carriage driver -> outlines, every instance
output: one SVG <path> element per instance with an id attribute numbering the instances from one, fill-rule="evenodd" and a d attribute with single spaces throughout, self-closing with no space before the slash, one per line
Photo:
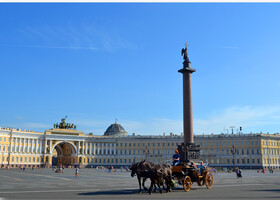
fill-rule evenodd
<path id="1" fill-rule="evenodd" d="M 177 166 L 180 162 L 180 155 L 178 150 L 176 148 L 175 153 L 173 156 L 173 161 L 171 165 L 173 166 Z"/>

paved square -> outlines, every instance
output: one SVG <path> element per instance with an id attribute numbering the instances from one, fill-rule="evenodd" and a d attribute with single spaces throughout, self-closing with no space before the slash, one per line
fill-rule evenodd
<path id="1" fill-rule="evenodd" d="M 18 169 L 10 169 L 9 171 L 2 169 L 0 171 L 0 181 L 1 185 L 0 192 L 0 199 L 77 199 L 234 199 L 238 198 L 255 199 L 280 198 L 280 172 L 275 172 L 272 174 L 262 174 L 255 171 L 243 171 L 243 179 L 236 179 L 235 173 L 218 173 L 214 174 L 214 186 L 209 190 L 204 186 L 199 187 L 195 183 L 189 192 L 185 192 L 180 185 L 170 193 L 159 194 L 159 192 L 150 195 L 145 192 L 138 194 L 138 183 L 135 177 L 131 177 L 129 172 L 117 170 L 117 172 L 108 173 L 103 169 L 80 169 L 79 178 L 74 178 L 75 169 L 65 169 L 65 172 L 61 174 L 56 173 L 50 169 L 38 169 L 21 171 Z"/>

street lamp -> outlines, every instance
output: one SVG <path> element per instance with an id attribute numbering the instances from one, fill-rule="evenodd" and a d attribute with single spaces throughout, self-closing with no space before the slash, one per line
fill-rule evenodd
<path id="1" fill-rule="evenodd" d="M 146 146 L 144 151 L 145 155 L 145 160 L 147 161 L 148 156 L 149 152 L 150 151 L 146 148 L 148 147 Z"/>
<path id="2" fill-rule="evenodd" d="M 235 155 L 237 151 L 237 150 L 234 145 L 233 145 L 231 149 L 231 152 L 233 156 L 233 169 L 235 169 Z"/>

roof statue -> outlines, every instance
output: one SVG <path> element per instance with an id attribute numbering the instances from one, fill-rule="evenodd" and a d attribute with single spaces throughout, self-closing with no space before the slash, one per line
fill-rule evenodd
<path id="1" fill-rule="evenodd" d="M 67 116 L 64 118 L 62 118 L 60 123 L 58 123 L 54 124 L 54 128 L 63 129 L 71 129 L 75 130 L 76 129 L 76 125 L 68 123 L 65 122 L 65 121 L 67 117 Z"/>

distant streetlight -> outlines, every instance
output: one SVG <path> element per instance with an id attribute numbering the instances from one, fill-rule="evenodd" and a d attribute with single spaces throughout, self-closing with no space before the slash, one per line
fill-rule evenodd
<path id="1" fill-rule="evenodd" d="M 149 150 L 148 150 L 146 145 L 144 152 L 145 156 L 145 157 L 146 162 L 149 155 Z"/>
<path id="2" fill-rule="evenodd" d="M 237 151 L 237 150 L 234 145 L 233 145 L 231 149 L 231 152 L 233 156 L 233 169 L 235 169 L 235 155 Z"/>

